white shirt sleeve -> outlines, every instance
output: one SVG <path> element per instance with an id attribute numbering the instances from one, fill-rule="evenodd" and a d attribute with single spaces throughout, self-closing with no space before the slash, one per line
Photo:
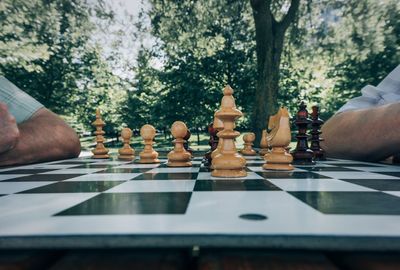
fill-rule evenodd
<path id="1" fill-rule="evenodd" d="M 38 110 L 44 106 L 32 97 L 20 89 L 4 77 L 0 75 L 0 101 L 6 104 L 10 112 L 16 119 L 17 123 L 23 122 L 27 120 Z"/>
<path id="2" fill-rule="evenodd" d="M 343 106 L 339 109 L 337 113 L 346 111 L 353 110 L 368 108 L 387 104 L 400 102 L 400 64 L 395 69 L 376 86 L 368 85 L 361 89 L 361 95 L 350 100 Z"/>

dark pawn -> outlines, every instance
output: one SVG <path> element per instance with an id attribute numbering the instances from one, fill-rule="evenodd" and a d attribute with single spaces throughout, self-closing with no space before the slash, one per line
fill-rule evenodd
<path id="1" fill-rule="evenodd" d="M 297 142 L 296 148 L 291 153 L 294 160 L 293 164 L 300 164 L 305 165 L 316 164 L 313 160 L 313 152 L 309 149 L 308 144 L 308 139 L 307 128 L 311 121 L 308 117 L 308 113 L 306 109 L 306 106 L 302 100 L 300 105 L 300 109 L 297 113 L 295 121 L 295 125 L 298 127 L 298 132 L 296 136 Z"/>
<path id="2" fill-rule="evenodd" d="M 189 147 L 189 143 L 188 140 L 190 139 L 191 135 L 190 131 L 188 130 L 184 138 L 183 139 L 185 140 L 184 145 L 185 150 L 188 151 L 193 157 L 193 150 Z"/>
<path id="3" fill-rule="evenodd" d="M 393 164 L 400 164 L 400 152 L 399 154 L 395 154 L 393 157 Z"/>
<path id="4" fill-rule="evenodd" d="M 320 133 L 321 135 L 320 129 L 324 121 L 319 118 L 319 107 L 317 106 L 313 106 L 312 109 L 311 117 L 312 123 L 311 122 L 312 129 L 310 133 L 311 135 L 311 143 L 310 148 L 313 152 L 314 156 L 314 160 L 326 160 L 326 156 L 325 152 L 320 146 L 320 141 L 323 141 L 323 138 L 320 138 Z"/>
<path id="5" fill-rule="evenodd" d="M 208 132 L 210 136 L 209 140 L 210 150 L 206 153 L 204 157 L 206 167 L 211 165 L 212 158 L 211 157 L 212 152 L 217 148 L 219 138 L 218 138 L 217 134 L 217 130 L 213 128 L 213 123 L 212 123 L 208 125 Z"/>

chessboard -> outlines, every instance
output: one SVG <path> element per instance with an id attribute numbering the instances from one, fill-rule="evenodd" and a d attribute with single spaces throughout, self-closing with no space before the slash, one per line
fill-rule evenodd
<path id="1" fill-rule="evenodd" d="M 260 167 L 264 162 L 259 156 L 247 157 L 247 177 L 238 179 L 212 178 L 208 168 L 204 166 L 201 157 L 194 157 L 192 167 L 174 168 L 166 167 L 166 158 L 162 156 L 160 164 L 142 164 L 114 159 L 96 160 L 87 157 L 0 169 L 0 247 L 61 247 L 70 245 L 76 247 L 99 246 L 185 246 L 202 245 L 206 246 L 267 247 L 274 246 L 296 248 L 338 248 L 353 247 L 400 248 L 400 166 L 345 160 L 329 159 L 312 166 L 296 166 L 294 172 L 265 171 Z"/>

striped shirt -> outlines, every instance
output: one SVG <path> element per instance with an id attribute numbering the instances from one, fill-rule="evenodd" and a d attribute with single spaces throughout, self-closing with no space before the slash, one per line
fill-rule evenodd
<path id="1" fill-rule="evenodd" d="M 339 109 L 337 113 L 347 111 L 374 107 L 391 103 L 395 103 L 400 102 L 400 64 L 395 69 L 376 86 L 368 85 L 361 89 L 361 95 L 350 100 L 343 106 Z"/>
<path id="2" fill-rule="evenodd" d="M 20 89 L 4 77 L 4 76 L 0 76 L 0 102 L 5 103 L 8 107 L 9 111 L 16 119 L 17 123 L 21 123 L 27 120 L 38 110 L 44 106 L 32 97 Z"/>

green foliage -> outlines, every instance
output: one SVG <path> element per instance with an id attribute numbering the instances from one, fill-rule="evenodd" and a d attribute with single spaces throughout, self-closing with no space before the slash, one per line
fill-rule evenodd
<path id="1" fill-rule="evenodd" d="M 237 128 L 248 128 L 253 104 L 257 98 L 255 94 L 256 71 L 255 34 L 252 11 L 248 1 L 232 0 L 176 1 L 150 0 L 150 8 L 141 12 L 137 18 L 132 18 L 117 30 L 110 27 L 115 21 L 113 10 L 102 1 L 68 0 L 1 0 L 0 5 L 0 73 L 55 112 L 74 116 L 89 130 L 94 129 L 89 125 L 94 119 L 94 111 L 98 106 L 102 111 L 110 133 L 125 125 L 138 130 L 144 123 L 150 123 L 159 129 L 166 129 L 176 120 L 183 120 L 193 129 L 204 129 L 212 120 L 214 111 L 218 109 L 224 85 L 229 83 L 235 91 L 236 104 L 245 113 Z M 287 42 L 282 59 L 278 98 L 279 104 L 287 106 L 293 116 L 301 98 L 310 104 L 319 103 L 325 120 L 350 98 L 359 95 L 361 88 L 367 84 L 375 85 L 400 62 L 400 3 L 396 0 L 375 1 L 371 0 L 356 1 L 319 0 L 302 2 L 298 16 L 286 35 Z M 278 20 L 285 12 L 286 0 L 273 1 L 273 11 Z M 110 48 L 93 38 L 100 31 L 107 36 Z M 145 43 L 148 39 L 156 41 L 152 46 Z M 128 46 L 129 57 L 122 59 Z"/>

